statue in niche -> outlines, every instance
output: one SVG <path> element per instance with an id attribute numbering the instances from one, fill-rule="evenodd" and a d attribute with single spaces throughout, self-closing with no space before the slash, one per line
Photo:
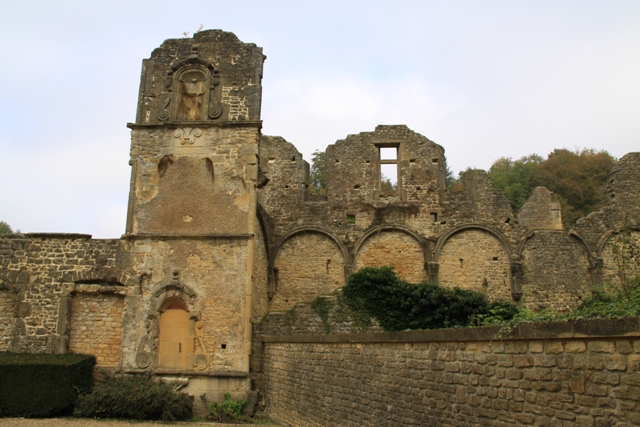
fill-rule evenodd
<path id="1" fill-rule="evenodd" d="M 178 107 L 177 119 L 181 121 L 194 121 L 203 120 L 203 110 L 205 103 L 205 95 L 209 89 L 207 82 L 207 78 L 204 72 L 198 69 L 189 69 L 181 74 L 179 80 L 179 93 L 180 97 Z"/>

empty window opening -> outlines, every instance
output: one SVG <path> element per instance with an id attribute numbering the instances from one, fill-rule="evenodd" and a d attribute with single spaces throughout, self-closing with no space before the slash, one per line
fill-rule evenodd
<path id="1" fill-rule="evenodd" d="M 395 193 L 398 189 L 398 146 L 386 146 L 378 146 L 380 163 L 380 188 L 381 194 Z"/>
<path id="2" fill-rule="evenodd" d="M 361 188 L 360 187 L 360 186 L 361 185 L 357 184 L 352 188 L 357 189 Z"/>
<path id="3" fill-rule="evenodd" d="M 380 147 L 380 159 L 383 160 L 397 160 L 397 147 Z"/>
<path id="4" fill-rule="evenodd" d="M 460 266 L 462 269 L 463 265 L 464 259 L 459 259 L 460 263 Z"/>
<path id="5" fill-rule="evenodd" d="M 296 159 L 295 156 L 292 156 L 291 161 L 295 162 Z"/>
<path id="6" fill-rule="evenodd" d="M 436 164 L 437 162 L 438 164 L 438 158 L 433 158 L 432 161 L 432 163 Z"/>
<path id="7" fill-rule="evenodd" d="M 415 163 L 416 161 L 416 159 L 410 159 L 410 163 Z"/>
<path id="8" fill-rule="evenodd" d="M 383 193 L 395 192 L 397 189 L 397 164 L 381 164 L 381 179 L 380 188 Z"/>
<path id="9" fill-rule="evenodd" d="M 347 214 L 347 223 L 350 224 L 354 224 L 356 223 L 356 219 L 355 215 L 351 214 Z"/>
<path id="10" fill-rule="evenodd" d="M 437 213 L 430 213 L 431 220 L 434 222 L 437 222 Z"/>
<path id="11" fill-rule="evenodd" d="M 493 257 L 493 261 L 498 261 L 499 259 L 499 257 Z"/>
<path id="12" fill-rule="evenodd" d="M 221 349 L 224 349 L 222 350 L 226 349 L 227 345 L 228 344 L 221 344 Z"/>

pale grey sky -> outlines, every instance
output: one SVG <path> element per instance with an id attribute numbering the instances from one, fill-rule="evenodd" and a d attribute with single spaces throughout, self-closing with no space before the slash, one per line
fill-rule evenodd
<path id="1" fill-rule="evenodd" d="M 178 38 L 201 27 L 234 32 L 241 40 L 262 46 L 267 57 L 263 82 L 263 133 L 282 136 L 296 145 L 308 161 L 311 153 L 351 134 L 375 129 L 376 124 L 404 124 L 445 147 L 449 167 L 457 173 L 469 166 L 486 169 L 500 156 L 516 158 L 533 153 L 545 156 L 555 148 L 591 148 L 608 150 L 615 158 L 640 149 L 640 0 L 432 1 L 266 1 L 0 0 L 0 180 L 0 219 L 25 232 L 39 231 L 88 233 L 98 237 L 119 237 L 124 231 L 129 180 L 128 152 L 131 137 L 125 123 L 134 121 L 141 62 L 166 38 Z"/>

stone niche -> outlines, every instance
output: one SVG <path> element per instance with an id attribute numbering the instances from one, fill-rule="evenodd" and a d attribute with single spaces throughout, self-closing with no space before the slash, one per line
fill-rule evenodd
<path id="1" fill-rule="evenodd" d="M 261 49 L 254 44 L 244 44 L 234 34 L 217 30 L 208 30 L 196 33 L 192 39 L 169 39 L 153 52 L 150 58 L 143 61 L 140 98 L 138 105 L 137 124 L 162 124 L 180 122 L 219 121 L 259 121 L 260 115 L 262 65 L 265 58 Z"/>

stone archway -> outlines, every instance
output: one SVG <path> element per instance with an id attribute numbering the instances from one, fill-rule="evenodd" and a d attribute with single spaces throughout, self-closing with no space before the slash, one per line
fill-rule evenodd
<path id="1" fill-rule="evenodd" d="M 188 369 L 191 365 L 189 361 L 193 361 L 194 343 L 193 323 L 186 304 L 180 297 L 169 297 L 161 304 L 158 326 L 158 368 L 165 369 Z"/>

